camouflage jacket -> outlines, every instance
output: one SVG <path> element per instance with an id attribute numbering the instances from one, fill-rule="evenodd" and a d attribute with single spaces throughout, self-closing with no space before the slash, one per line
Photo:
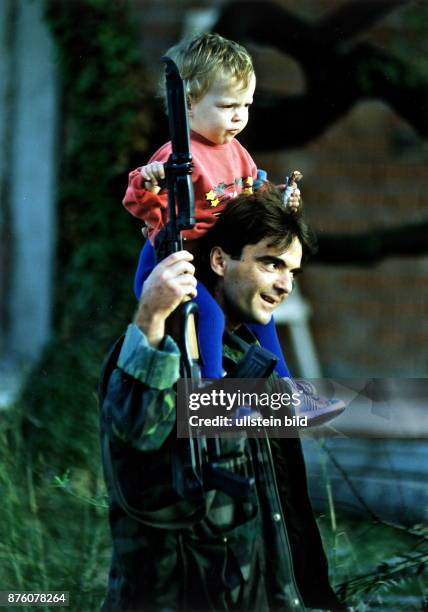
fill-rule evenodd
<path id="1" fill-rule="evenodd" d="M 222 468 L 243 475 L 253 474 L 256 483 L 248 497 L 240 500 L 218 490 L 208 491 L 198 500 L 180 499 L 173 489 L 171 464 L 178 445 L 175 428 L 175 384 L 179 377 L 180 350 L 168 335 L 157 349 L 151 348 L 142 332 L 134 325 L 130 325 L 123 342 L 118 343 L 110 354 L 101 378 L 101 439 L 104 471 L 110 500 L 110 525 L 113 543 L 113 552 L 107 594 L 102 610 L 183 611 L 200 610 L 301 610 L 306 608 L 342 609 L 329 585 L 327 564 L 309 500 L 300 439 L 268 440 L 229 440 L 221 442 Z M 225 369 L 242 359 L 252 339 L 245 327 L 240 334 L 224 334 Z"/>

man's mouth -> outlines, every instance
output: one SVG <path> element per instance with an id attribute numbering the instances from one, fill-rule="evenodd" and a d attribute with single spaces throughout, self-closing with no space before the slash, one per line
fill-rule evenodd
<path id="1" fill-rule="evenodd" d="M 275 306 L 279 304 L 280 300 L 277 298 L 267 294 L 261 294 L 261 298 L 266 302 L 271 305 Z"/>

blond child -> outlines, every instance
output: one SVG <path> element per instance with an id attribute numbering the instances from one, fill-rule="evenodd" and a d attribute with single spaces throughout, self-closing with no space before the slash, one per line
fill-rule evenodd
<path id="1" fill-rule="evenodd" d="M 257 167 L 247 150 L 235 138 L 247 125 L 256 84 L 256 79 L 251 57 L 243 46 L 215 34 L 202 34 L 190 40 L 182 41 L 167 52 L 177 65 L 186 88 L 190 129 L 190 142 L 193 160 L 192 182 L 194 187 L 196 224 L 193 229 L 183 232 L 186 249 L 193 252 L 197 249 L 197 242 L 214 224 L 228 202 L 242 192 L 252 193 L 257 176 Z M 134 285 L 135 294 L 139 297 L 145 279 L 153 268 L 155 261 L 153 243 L 157 234 L 167 221 L 167 193 L 159 184 L 165 177 L 164 165 L 172 151 L 169 141 L 155 152 L 147 165 L 138 168 L 130 173 L 128 186 L 123 203 L 129 212 L 143 221 L 148 239 L 141 253 Z M 199 340 L 202 359 L 202 373 L 205 378 L 216 378 L 222 376 L 222 337 L 224 329 L 224 319 L 222 311 L 202 283 L 198 283 L 198 295 L 196 299 L 200 309 L 199 328 Z M 278 359 L 276 370 L 280 376 L 290 376 L 277 336 L 273 319 L 266 325 L 253 324 L 249 326 L 264 347 L 274 353 Z M 296 185 L 287 205 L 299 206 L 300 193 Z"/>

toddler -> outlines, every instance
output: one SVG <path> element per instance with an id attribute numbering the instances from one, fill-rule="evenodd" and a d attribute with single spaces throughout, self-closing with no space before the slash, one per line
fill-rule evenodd
<path id="1" fill-rule="evenodd" d="M 245 48 L 216 34 L 202 34 L 189 41 L 182 41 L 167 52 L 177 65 L 186 88 L 190 130 L 190 142 L 193 161 L 192 181 L 194 186 L 196 223 L 193 229 L 182 232 L 186 250 L 195 251 L 198 239 L 215 223 L 228 201 L 242 192 L 252 193 L 257 176 L 256 165 L 248 152 L 235 138 L 246 127 L 256 83 L 252 60 Z M 128 186 L 123 203 L 127 210 L 145 223 L 145 234 L 148 239 L 141 253 L 134 285 L 135 293 L 139 299 L 144 281 L 154 266 L 155 258 L 153 247 L 155 236 L 166 223 L 168 214 L 167 193 L 158 183 L 165 178 L 164 165 L 171 152 L 171 143 L 167 142 L 153 155 L 147 165 L 130 172 Z M 202 283 L 198 283 L 199 329 L 199 341 L 202 360 L 202 376 L 208 378 L 222 377 L 222 337 L 224 329 L 224 314 Z M 284 359 L 272 319 L 267 325 L 249 325 L 263 347 L 274 353 L 278 359 L 276 370 L 280 376 L 289 378 L 290 374 Z M 299 189 L 293 189 L 287 205 L 298 206 L 300 197 Z"/>

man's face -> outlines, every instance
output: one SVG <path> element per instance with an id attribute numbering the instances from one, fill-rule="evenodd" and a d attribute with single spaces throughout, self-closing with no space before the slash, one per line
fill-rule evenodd
<path id="1" fill-rule="evenodd" d="M 206 94 L 197 102 L 190 101 L 189 116 L 191 129 L 216 145 L 228 143 L 246 127 L 248 120 L 249 108 L 253 101 L 255 86 L 255 77 L 253 73 L 247 87 L 243 87 L 243 83 L 228 75 L 217 78 Z"/>
<path id="2" fill-rule="evenodd" d="M 218 247 L 213 250 L 212 255 L 213 269 L 221 278 L 216 290 L 215 296 L 225 313 L 228 329 L 234 329 L 242 323 L 254 323 L 267 324 L 270 320 L 275 309 L 288 297 L 292 290 L 294 276 L 301 271 L 302 249 L 300 241 L 295 237 L 286 251 L 280 247 L 269 246 L 269 238 L 265 239 L 254 245 L 248 245 L 244 247 L 240 260 L 233 260 Z M 217 265 L 222 257 L 223 265 Z M 216 263 L 216 251 L 218 259 Z"/>

